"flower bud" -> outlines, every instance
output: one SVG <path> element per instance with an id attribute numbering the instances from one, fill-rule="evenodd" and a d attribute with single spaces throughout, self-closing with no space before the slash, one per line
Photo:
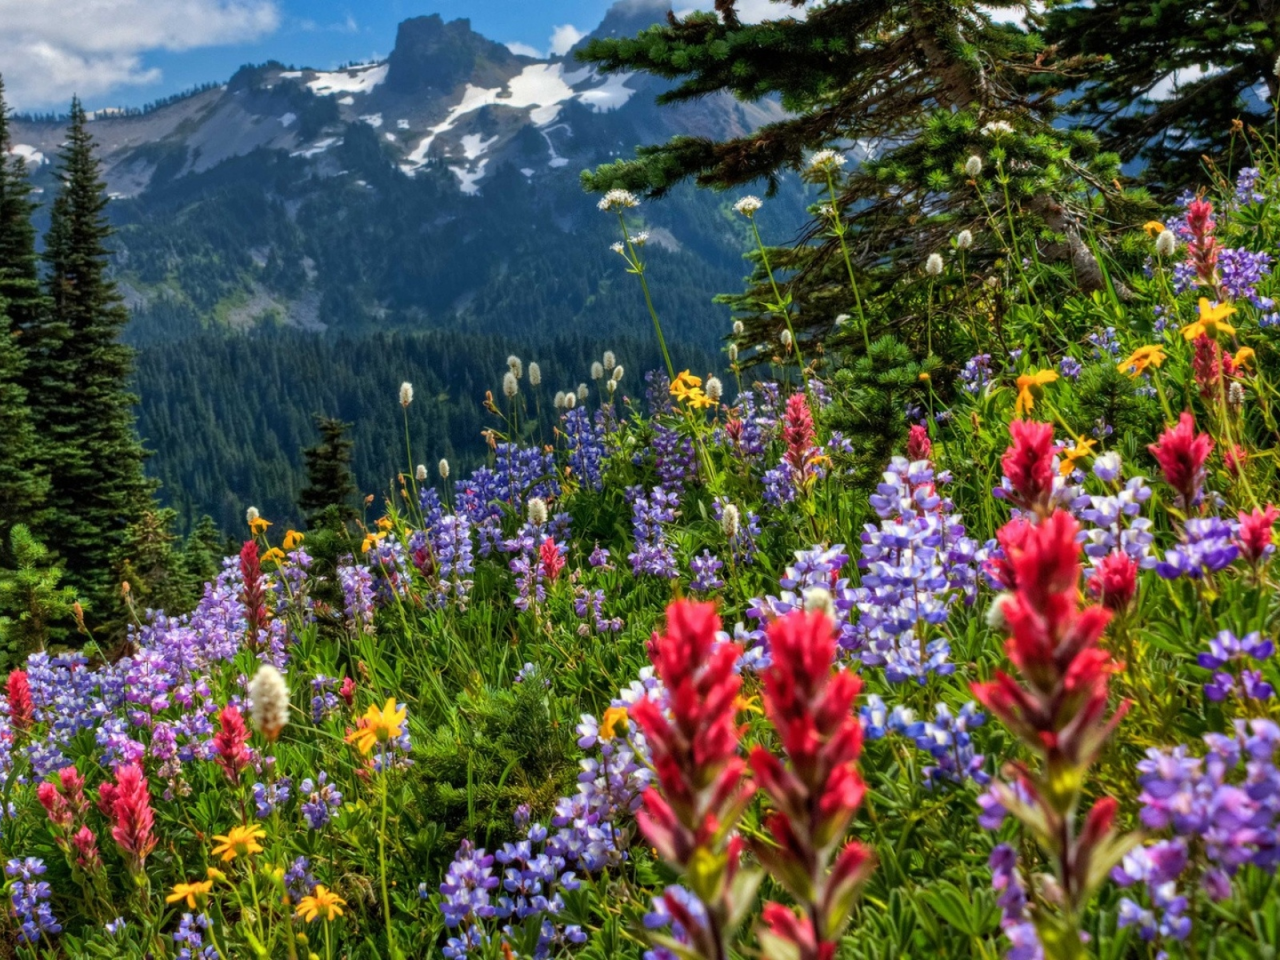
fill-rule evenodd
<path id="1" fill-rule="evenodd" d="M 792 332 L 788 329 L 781 332 L 779 339 L 783 347 L 788 350 L 792 347 L 793 339 Z"/>
<path id="2" fill-rule="evenodd" d="M 625 369 L 623 366 L 618 366 L 614 368 L 611 379 L 614 383 L 620 382 L 624 375 Z"/>
<path id="3" fill-rule="evenodd" d="M 450 465 L 448 460 L 444 458 L 441 458 L 438 464 L 438 472 L 441 479 L 447 480 L 450 474 Z"/>
<path id="4" fill-rule="evenodd" d="M 537 387 L 541 385 L 541 373 L 539 365 L 535 362 L 531 362 L 528 367 L 528 378 L 530 386 Z"/>
<path id="5" fill-rule="evenodd" d="M 735 336 L 742 336 L 745 332 L 745 325 L 740 319 L 733 322 L 733 332 Z"/>

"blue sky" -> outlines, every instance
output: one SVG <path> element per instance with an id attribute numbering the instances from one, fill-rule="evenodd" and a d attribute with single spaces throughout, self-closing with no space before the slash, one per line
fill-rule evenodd
<path id="1" fill-rule="evenodd" d="M 141 104 L 203 82 L 225 80 L 241 64 L 274 59 L 299 66 L 323 68 L 385 56 L 392 47 L 398 22 L 413 16 L 437 12 L 447 19 L 469 17 L 477 31 L 495 40 L 545 52 L 551 47 L 554 30 L 568 26 L 556 36 L 562 45 L 597 26 L 612 0 L 371 0 L 365 3 L 327 0 L 0 0 L 0 65 L 12 107 L 22 110 L 63 109 L 74 91 L 92 108 Z"/>

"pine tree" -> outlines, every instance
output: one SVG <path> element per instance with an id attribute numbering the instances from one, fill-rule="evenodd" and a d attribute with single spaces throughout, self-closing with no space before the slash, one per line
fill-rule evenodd
<path id="1" fill-rule="evenodd" d="M 48 550 L 24 524 L 16 524 L 9 535 L 9 552 L 13 559 L 11 568 L 0 570 L 0 672 L 23 661 L 30 652 L 43 649 L 50 643 L 64 640 L 72 628 L 76 595 L 73 588 L 62 583 L 63 572 Z"/>
<path id="2" fill-rule="evenodd" d="M 1201 156 L 1220 158 L 1231 154 L 1234 120 L 1265 130 L 1272 127 L 1273 103 L 1280 94 L 1276 65 L 1280 47 L 1275 5 L 1253 0 L 1092 0 L 1052 5 L 1047 16 L 1046 39 L 1066 54 L 1092 58 L 1091 67 L 1074 78 L 1079 97 L 1073 108 L 1090 123 L 1105 127 L 1104 142 L 1127 160 L 1142 156 L 1148 163 L 1147 176 L 1179 191 L 1200 178 Z M 1243 144 L 1237 146 L 1236 165 L 1246 164 Z"/>
<path id="3" fill-rule="evenodd" d="M 38 439 L 27 404 L 25 352 L 19 342 L 42 307 L 35 244 L 35 232 L 31 222 L 33 207 L 23 159 L 10 153 L 11 141 L 2 80 L 0 80 L 0 439 L 0 544 L 7 542 L 9 530 L 17 523 L 37 521 L 49 485 L 38 466 Z"/>
<path id="4" fill-rule="evenodd" d="M 300 493 L 298 502 L 310 528 L 325 527 L 341 527 L 358 515 L 352 504 L 356 489 L 351 469 L 353 441 L 346 435 L 350 425 L 334 418 L 317 415 L 313 418 L 321 435 L 320 442 L 304 451 L 308 484 Z"/>
<path id="5" fill-rule="evenodd" d="M 129 315 L 106 269 L 111 228 L 104 214 L 108 202 L 83 108 L 77 99 L 72 104 L 68 138 L 60 156 L 59 189 L 52 207 L 44 254 L 49 308 L 35 320 L 22 340 L 27 356 L 28 401 L 43 443 L 42 464 L 51 481 L 48 503 L 52 516 L 46 537 L 64 560 L 69 580 L 90 600 L 93 617 L 108 617 L 114 604 L 113 573 L 129 528 L 151 506 L 151 486 L 143 474 L 144 452 L 135 430 L 133 406 L 137 399 L 128 392 L 133 352 L 119 341 Z"/>
<path id="6" fill-rule="evenodd" d="M 1056 129 L 1055 92 L 1047 83 L 1073 64 L 1055 62 L 1036 32 L 993 19 L 992 8 L 1024 9 L 1021 3 L 966 0 L 789 0 L 808 14 L 749 24 L 739 21 L 735 0 L 717 0 L 715 13 L 696 12 L 649 28 L 634 38 L 592 40 L 578 57 L 606 71 L 643 71 L 676 83 L 658 101 L 675 104 L 725 92 L 749 103 L 777 96 L 788 116 L 722 142 L 691 135 L 639 149 L 636 158 L 607 164 L 583 174 L 583 185 L 595 192 L 618 188 L 660 196 L 685 179 L 720 190 L 763 182 L 773 193 L 785 171 L 799 171 L 818 186 L 816 218 L 796 248 L 769 252 L 776 276 L 790 277 L 782 304 L 760 258 L 747 295 L 731 302 L 744 313 L 748 336 L 742 344 L 779 343 L 787 308 L 807 360 L 825 343 L 842 315 L 852 315 L 861 330 L 856 343 L 864 353 L 878 334 L 908 326 L 910 349 L 926 352 L 925 318 L 918 312 L 899 314 L 899 280 L 920 278 L 928 254 L 946 250 L 959 230 L 970 229 L 981 239 L 967 255 L 971 268 L 1010 258 L 1009 241 L 982 228 L 992 218 L 1017 221 L 1020 236 L 1033 237 L 1044 254 L 1068 264 L 1068 280 L 1084 290 L 1104 289 L 1106 278 L 1080 229 L 1080 221 L 1110 189 L 1115 157 L 1097 155 L 1097 139 L 1087 132 Z M 813 152 L 855 144 L 863 160 L 844 174 L 837 156 L 822 171 L 809 167 Z M 977 174 L 965 168 L 976 155 L 984 166 Z M 867 301 L 889 296 L 877 312 Z M 772 349 L 753 358 L 768 361 Z"/>

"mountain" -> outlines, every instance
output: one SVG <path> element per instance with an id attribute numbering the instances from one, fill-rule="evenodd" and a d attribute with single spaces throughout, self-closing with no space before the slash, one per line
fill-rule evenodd
<path id="1" fill-rule="evenodd" d="M 721 96 L 670 109 L 654 105 L 663 83 L 639 75 L 602 76 L 569 58 L 531 59 L 479 35 L 465 18 L 447 22 L 433 15 L 403 21 L 388 59 L 329 71 L 271 63 L 241 68 L 232 78 L 144 111 L 99 111 L 91 123 L 112 197 L 114 272 L 133 316 L 126 336 L 141 350 L 137 382 L 141 433 L 155 453 L 149 468 L 188 524 L 207 510 L 231 530 L 248 502 L 283 504 L 301 484 L 301 447 L 312 441 L 310 414 L 323 413 L 368 422 L 378 393 L 391 399 L 400 380 L 415 377 L 390 351 L 427 351 L 444 335 L 452 353 L 491 358 L 496 393 L 507 343 L 533 352 L 571 341 L 584 358 L 653 330 L 637 283 L 610 245 L 620 238 L 617 217 L 601 213 L 577 183 L 580 170 L 681 132 L 725 138 L 780 116 L 775 103 L 745 105 Z M 628 223 L 648 232 L 648 278 L 669 339 L 699 361 L 718 350 L 730 322 L 727 308 L 711 303 L 714 293 L 741 289 L 751 237 L 729 198 L 687 188 L 638 209 Z M 38 187 L 51 194 L 54 158 L 65 131 L 55 118 L 16 117 L 12 133 Z M 464 462 L 485 455 L 473 392 L 464 416 L 424 446 Z M 597 34 L 632 34 L 664 15 L 668 5 L 652 0 L 624 0 L 607 13 Z M 801 224 L 804 192 L 796 181 L 760 214 L 770 239 L 787 240 Z M 382 490 L 402 457 L 364 453 L 358 478 L 365 490 Z M 463 382 L 436 366 L 420 374 L 461 403 L 461 392 L 480 389 L 471 366 Z M 322 389 L 290 389 L 292 356 L 306 355 L 306 376 L 326 378 L 326 362 L 343 366 Z M 276 382 L 245 383 L 245 335 L 254 338 L 254 372 Z M 587 377 L 585 367 L 550 385 L 552 393 Z"/>
<path id="2" fill-rule="evenodd" d="M 777 116 L 775 104 L 743 105 L 722 96 L 677 109 L 654 107 L 661 84 L 640 76 L 601 76 L 569 59 L 523 57 L 473 31 L 468 20 L 445 21 L 433 14 L 404 21 L 387 60 L 326 71 L 273 64 L 242 68 L 229 81 L 137 115 L 102 114 L 90 125 L 102 151 L 118 235 L 117 273 L 135 316 L 131 337 L 138 343 L 214 328 L 249 329 L 267 320 L 314 331 L 439 327 L 518 335 L 531 318 L 558 326 L 557 332 L 629 330 L 637 318 L 635 297 L 616 293 L 622 264 L 608 249 L 618 229 L 576 185 L 579 170 L 680 132 L 726 137 Z M 720 201 L 690 192 L 644 209 L 660 282 L 676 287 L 688 335 L 708 344 L 722 334 L 727 316 L 707 303 L 711 293 L 740 284 L 745 233 Z M 44 186 L 62 134 L 61 124 L 17 119 L 14 138 Z M 600 32 L 634 31 L 664 13 L 666 4 L 628 0 L 608 13 Z M 696 303 L 682 289 L 692 283 L 699 290 Z"/>

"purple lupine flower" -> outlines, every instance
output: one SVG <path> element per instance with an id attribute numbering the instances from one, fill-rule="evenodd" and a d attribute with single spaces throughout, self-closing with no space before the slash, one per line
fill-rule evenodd
<path id="1" fill-rule="evenodd" d="M 1120 354 L 1122 349 L 1118 341 L 1114 327 L 1108 327 L 1100 332 L 1096 331 L 1087 336 L 1087 341 L 1094 346 L 1093 354 L 1095 358 L 1100 359 L 1114 358 Z"/>
<path id="2" fill-rule="evenodd" d="M 890 733 L 914 735 L 914 731 L 924 726 L 915 721 L 913 711 L 900 704 L 896 705 L 890 710 L 879 695 L 871 694 L 866 698 L 866 702 L 859 710 L 864 736 L 868 740 L 882 739 Z"/>
<path id="3" fill-rule="evenodd" d="M 991 355 L 987 352 L 970 358 L 964 365 L 960 373 L 960 382 L 962 389 L 971 394 L 976 394 L 985 386 L 992 381 Z"/>
<path id="4" fill-rule="evenodd" d="M 1250 659 L 1260 663 L 1269 659 L 1274 651 L 1274 643 L 1269 639 L 1264 640 L 1257 630 L 1240 639 L 1230 630 L 1223 630 L 1209 643 L 1209 651 L 1199 654 L 1197 660 L 1199 666 L 1214 671 L 1213 679 L 1204 685 L 1206 695 L 1213 701 L 1222 701 L 1233 695 L 1239 699 L 1269 699 L 1274 693 L 1272 686 L 1263 680 L 1260 671 L 1243 667 L 1243 663 Z"/>
<path id="5" fill-rule="evenodd" d="M 1005 960 L 1043 960 L 1044 954 L 1035 926 L 1029 915 L 1025 889 L 1018 871 L 1017 852 L 1007 844 L 999 844 L 992 851 L 988 862 L 992 872 L 992 887 L 998 894 L 997 903 L 1001 908 L 1000 926 L 1011 945 Z"/>
<path id="6" fill-rule="evenodd" d="M 1074 380 L 1078 379 L 1083 369 L 1083 365 L 1073 357 L 1068 355 L 1059 362 L 1059 371 L 1063 377 Z"/>
<path id="7" fill-rule="evenodd" d="M 1266 198 L 1264 194 L 1257 189 L 1258 182 L 1261 178 L 1261 171 L 1256 167 L 1244 167 L 1238 172 L 1235 186 L 1234 199 L 1235 204 L 1242 206 L 1264 202 Z"/>
<path id="8" fill-rule="evenodd" d="M 645 375 L 645 396 L 650 415 L 655 416 L 673 411 L 670 394 L 670 380 L 666 374 L 658 370 L 650 370 Z"/>
<path id="9" fill-rule="evenodd" d="M 291 780 L 287 777 L 282 777 L 265 784 L 259 782 L 253 783 L 252 792 L 256 816 L 260 819 L 264 819 L 272 815 L 277 808 L 288 801 L 291 791 Z"/>
<path id="10" fill-rule="evenodd" d="M 937 704 L 934 721 L 924 722 L 914 736 L 916 746 L 930 754 L 936 762 L 923 768 L 926 786 L 933 787 L 943 780 L 959 785 L 972 778 L 979 785 L 989 784 L 991 777 L 983 770 L 984 756 L 974 752 L 970 731 L 985 722 L 985 715 L 978 711 L 976 703 L 970 701 L 954 716 L 944 703 Z"/>
<path id="11" fill-rule="evenodd" d="M 704 549 L 700 556 L 696 556 L 690 560 L 690 566 L 694 576 L 690 586 L 693 591 L 704 593 L 709 593 L 723 588 L 725 584 L 718 574 L 723 567 L 724 563 L 711 554 L 709 550 Z"/>
<path id="12" fill-rule="evenodd" d="M 1234 530 L 1230 523 L 1216 517 L 1195 517 L 1187 520 L 1184 526 L 1185 539 L 1183 543 L 1167 551 L 1164 560 L 1157 563 L 1155 569 L 1161 577 L 1172 580 L 1184 576 L 1197 580 L 1205 575 L 1215 573 L 1230 565 L 1238 557 L 1239 549 L 1233 541 Z"/>
<path id="13" fill-rule="evenodd" d="M 691 439 L 680 435 L 676 429 L 659 424 L 654 424 L 654 437 L 651 445 L 654 456 L 655 469 L 661 486 L 669 490 L 678 490 L 691 481 L 696 480 L 698 471 L 695 448 Z"/>
<path id="14" fill-rule="evenodd" d="M 1218 255 L 1218 263 L 1221 286 L 1231 300 L 1256 300 L 1256 287 L 1271 273 L 1271 259 L 1270 255 L 1241 248 L 1220 248 Z"/>
<path id="15" fill-rule="evenodd" d="M 19 924 L 21 937 L 24 942 L 33 943 L 41 939 L 42 935 L 59 933 L 62 929 L 52 912 L 49 901 L 52 892 L 49 884 L 45 881 L 35 879 L 45 873 L 47 869 L 42 859 L 31 857 L 10 859 L 5 866 L 5 874 L 11 878 L 15 878 L 11 884 L 11 899 L 12 911 Z"/>
<path id="16" fill-rule="evenodd" d="M 465 610 L 468 596 L 474 583 L 470 576 L 474 571 L 471 535 L 471 521 L 463 514 L 441 515 L 431 537 L 431 549 L 436 562 L 437 598 L 442 605 L 451 603 L 460 610 Z"/>
<path id="17" fill-rule="evenodd" d="M 174 942 L 181 945 L 176 954 L 178 960 L 211 960 L 219 954 L 212 943 L 206 946 L 204 942 L 204 932 L 208 927 L 208 916 L 203 913 L 196 915 L 184 913 L 180 920 L 179 926 L 172 936 Z"/>
<path id="18" fill-rule="evenodd" d="M 633 525 L 635 540 L 635 549 L 629 556 L 633 572 L 637 576 L 643 573 L 672 580 L 677 574 L 675 557 L 666 536 L 665 525 L 674 521 L 678 515 L 678 495 L 659 486 L 654 488 L 649 496 L 645 497 L 641 488 L 632 488 L 628 491 L 632 498 Z"/>
<path id="19" fill-rule="evenodd" d="M 327 772 L 321 771 L 315 780 L 305 778 L 300 785 L 301 811 L 311 830 L 317 831 L 323 829 L 330 821 L 333 812 L 342 806 L 343 796 L 336 786 L 328 782 Z"/>
<path id="20" fill-rule="evenodd" d="M 367 566 L 351 563 L 339 564 L 337 569 L 338 579 L 343 591 L 345 610 L 348 628 L 357 634 L 373 634 L 374 591 L 372 574 Z"/>
<path id="21" fill-rule="evenodd" d="M 316 881 L 311 871 L 310 860 L 305 856 L 298 856 L 293 861 L 283 877 L 292 900 L 296 902 L 312 893 L 316 885 Z"/>
<path id="22" fill-rule="evenodd" d="M 603 462 L 605 455 L 605 432 L 601 423 L 593 421 L 587 407 L 581 406 L 568 411 L 563 417 L 565 434 L 569 453 L 569 461 L 574 473 L 582 487 L 600 491 L 603 487 Z"/>
<path id="23" fill-rule="evenodd" d="M 447 927 L 457 927 L 465 921 L 495 916 L 495 911 L 490 901 L 490 892 L 498 887 L 500 880 L 492 874 L 493 855 L 487 855 L 483 848 L 478 849 L 468 840 L 464 839 L 439 888 L 442 898 L 440 906 Z"/>

